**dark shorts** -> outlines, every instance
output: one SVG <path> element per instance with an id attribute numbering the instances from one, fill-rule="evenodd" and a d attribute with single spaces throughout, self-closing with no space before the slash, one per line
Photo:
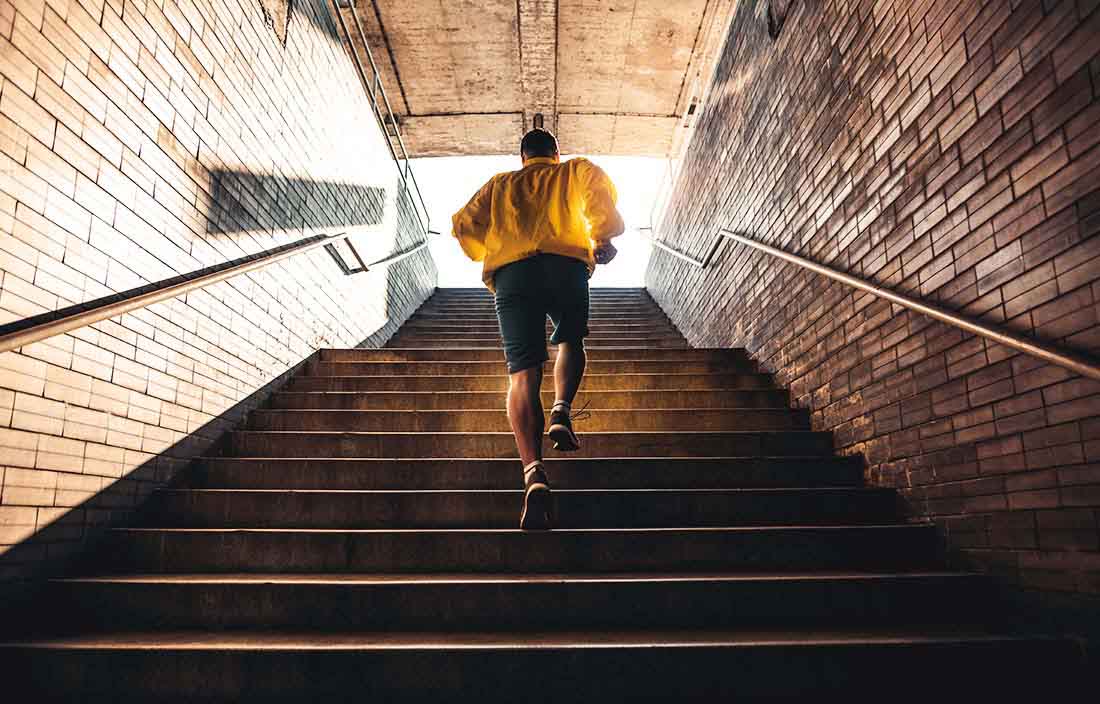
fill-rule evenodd
<path id="1" fill-rule="evenodd" d="M 589 333 L 588 326 L 589 306 L 588 269 L 585 262 L 570 257 L 541 253 L 502 267 L 494 275 L 495 303 L 509 374 L 540 365 L 548 359 L 546 343 L 546 317 L 550 317 L 555 327 L 549 342 L 556 344 L 563 342 L 580 343 Z"/>

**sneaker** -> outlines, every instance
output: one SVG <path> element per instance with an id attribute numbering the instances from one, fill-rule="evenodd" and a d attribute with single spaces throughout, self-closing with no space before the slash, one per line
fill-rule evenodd
<path id="1" fill-rule="evenodd" d="M 534 462 L 524 470 L 525 491 L 523 509 L 520 520 L 520 530 L 546 530 L 551 528 L 551 492 L 544 466 L 541 462 Z"/>
<path id="2" fill-rule="evenodd" d="M 572 413 L 560 407 L 554 407 L 550 412 L 548 435 L 554 442 L 554 449 L 561 451 L 575 451 L 579 449 L 579 440 L 572 426 L 572 419 L 583 420 L 591 415 L 583 408 L 579 411 Z"/>

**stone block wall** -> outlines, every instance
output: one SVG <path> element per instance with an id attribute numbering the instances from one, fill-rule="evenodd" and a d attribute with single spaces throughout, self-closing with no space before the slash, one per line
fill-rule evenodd
<path id="1" fill-rule="evenodd" d="M 407 248 L 425 237 L 409 196 L 401 191 L 391 156 L 324 0 L 293 0 L 283 43 L 258 0 L 0 0 L 0 325 L 324 233 L 349 232 L 367 262 Z M 434 288 L 436 272 L 427 250 L 390 268 L 346 277 L 322 248 L 181 297 L 0 355 L 0 581 L 21 579 L 67 558 L 100 526 L 122 519 L 155 485 L 169 480 L 261 400 L 265 391 L 319 347 L 382 343 Z"/>
<path id="2" fill-rule="evenodd" d="M 776 40 L 769 37 L 765 1 L 741 0 L 717 75 L 658 236 L 697 258 L 704 256 L 718 227 L 727 227 L 858 276 L 1020 333 L 1094 355 L 1100 352 L 1100 14 L 1097 0 L 794 0 Z M 695 346 L 746 346 L 810 410 L 815 428 L 833 430 L 840 452 L 864 454 L 870 482 L 900 489 L 915 518 L 931 518 L 941 527 L 951 554 L 960 564 L 988 569 L 1013 584 L 1082 595 L 1100 593 L 1100 385 L 728 241 L 705 272 L 655 249 L 647 275 L 648 289 Z"/>

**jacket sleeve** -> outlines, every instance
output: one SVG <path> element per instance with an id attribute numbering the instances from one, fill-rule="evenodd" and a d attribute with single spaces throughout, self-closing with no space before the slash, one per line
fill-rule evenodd
<path id="1" fill-rule="evenodd" d="M 583 160 L 583 170 L 585 174 L 585 214 L 590 226 L 590 237 L 597 245 L 605 243 L 624 232 L 625 226 L 622 218 L 616 207 L 617 193 L 614 184 L 602 169 L 589 161 Z"/>
<path id="2" fill-rule="evenodd" d="M 486 255 L 485 239 L 490 225 L 492 193 L 494 182 L 490 179 L 473 197 L 464 207 L 452 216 L 453 235 L 458 241 L 465 254 L 474 261 L 482 261 Z"/>

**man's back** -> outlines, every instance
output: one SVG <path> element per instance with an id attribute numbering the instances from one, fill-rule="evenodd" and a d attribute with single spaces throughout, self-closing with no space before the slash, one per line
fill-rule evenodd
<path id="1" fill-rule="evenodd" d="M 586 159 L 579 158 L 560 163 L 553 157 L 534 157 L 526 160 L 523 169 L 494 176 L 453 219 L 454 234 L 469 257 L 485 262 L 482 279 L 492 291 L 495 270 L 540 252 L 565 256 L 584 261 L 591 272 L 596 267 L 592 249 L 623 231 L 623 223 L 615 207 L 615 188 L 603 171 Z"/>

